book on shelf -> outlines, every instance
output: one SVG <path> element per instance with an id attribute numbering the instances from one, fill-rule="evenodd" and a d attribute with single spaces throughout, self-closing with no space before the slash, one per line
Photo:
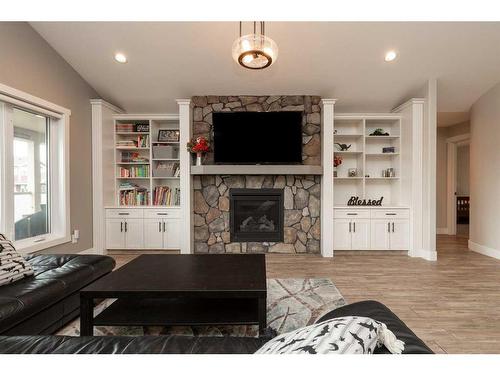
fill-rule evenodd
<path id="1" fill-rule="evenodd" d="M 119 194 L 119 205 L 136 206 L 142 206 L 149 205 L 149 193 L 147 189 L 128 182 L 120 183 Z"/>
<path id="2" fill-rule="evenodd" d="M 149 165 L 139 165 L 141 166 L 124 167 L 120 167 L 119 170 L 119 177 L 125 178 L 138 177 L 149 177 L 149 173 L 150 169 Z"/>
<path id="3" fill-rule="evenodd" d="M 173 189 L 168 186 L 155 186 L 153 193 L 153 205 L 176 206 L 180 205 L 180 189 L 178 188 Z"/>

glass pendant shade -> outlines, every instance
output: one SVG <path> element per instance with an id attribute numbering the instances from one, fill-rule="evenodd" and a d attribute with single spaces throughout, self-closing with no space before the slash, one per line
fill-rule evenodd
<path id="1" fill-rule="evenodd" d="M 239 37 L 233 44 L 232 51 L 233 59 L 240 65 L 249 69 L 263 69 L 270 66 L 276 61 L 278 54 L 278 48 L 276 43 L 270 38 L 262 34 L 250 34 Z"/>

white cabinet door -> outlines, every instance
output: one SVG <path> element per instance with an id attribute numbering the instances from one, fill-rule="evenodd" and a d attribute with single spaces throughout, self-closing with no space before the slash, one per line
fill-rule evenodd
<path id="1" fill-rule="evenodd" d="M 180 249 L 180 219 L 164 219 L 163 221 L 165 225 L 164 240 L 164 248 L 171 249 Z"/>
<path id="2" fill-rule="evenodd" d="M 125 239 L 124 224 L 124 220 L 120 219 L 106 219 L 106 249 L 125 249 Z"/>
<path id="3" fill-rule="evenodd" d="M 144 219 L 144 249 L 163 249 L 163 234 L 162 219 Z"/>
<path id="4" fill-rule="evenodd" d="M 409 230 L 409 220 L 400 219 L 402 220 L 392 220 L 391 224 L 391 228 L 390 249 L 393 250 L 409 250 L 409 239 L 410 235 Z"/>
<path id="5" fill-rule="evenodd" d="M 144 229 L 143 225 L 144 219 L 127 219 L 125 222 L 126 229 L 125 232 L 125 239 L 126 237 L 125 244 L 127 249 L 140 249 L 144 248 Z"/>
<path id="6" fill-rule="evenodd" d="M 350 232 L 351 220 L 349 219 L 334 219 L 334 250 L 351 250 L 351 230 Z"/>
<path id="7" fill-rule="evenodd" d="M 372 220 L 371 225 L 371 250 L 390 250 L 390 241 L 391 229 L 390 222 L 385 220 Z"/>
<path id="8" fill-rule="evenodd" d="M 351 246 L 352 250 L 370 250 L 370 219 L 357 219 L 352 221 L 352 226 L 351 230 L 352 242 Z"/>

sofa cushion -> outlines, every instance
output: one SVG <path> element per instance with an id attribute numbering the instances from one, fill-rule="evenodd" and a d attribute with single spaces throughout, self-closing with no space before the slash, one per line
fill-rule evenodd
<path id="1" fill-rule="evenodd" d="M 35 255 L 26 258 L 34 270 L 34 276 L 11 284 L 0 287 L 0 333 L 5 331 L 76 292 L 80 289 L 112 270 L 115 264 L 114 260 L 109 257 L 94 255 Z M 61 310 L 58 319 L 64 315 L 65 311 Z"/>
<path id="2" fill-rule="evenodd" d="M 407 327 L 388 307 L 377 301 L 362 301 L 337 308 L 327 313 L 316 321 L 317 323 L 331 319 L 341 317 L 355 315 L 360 316 L 366 316 L 383 323 L 394 333 L 397 338 L 405 343 L 405 347 L 402 354 L 433 354 L 432 350 Z M 388 355 L 389 351 L 383 346 L 376 349 L 374 353 L 379 354 L 383 353 Z"/>
<path id="3" fill-rule="evenodd" d="M 33 276 L 33 270 L 30 264 L 17 252 L 12 243 L 2 234 L 0 234 L 0 286 L 13 283 L 21 279 Z"/>
<path id="4" fill-rule="evenodd" d="M 168 354 L 252 354 L 266 342 L 267 338 L 239 337 L 204 337 L 182 336 L 143 336 L 135 337 L 113 336 L 91 337 L 43 336 L 20 336 L 4 337 L 0 336 L 0 354 Z"/>

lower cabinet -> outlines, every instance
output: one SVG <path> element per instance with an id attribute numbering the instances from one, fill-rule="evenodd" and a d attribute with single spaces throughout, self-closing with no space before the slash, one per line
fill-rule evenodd
<path id="1" fill-rule="evenodd" d="M 151 249 L 178 249 L 180 246 L 180 237 L 179 239 L 180 224 L 178 219 L 144 219 L 144 248 Z"/>
<path id="2" fill-rule="evenodd" d="M 145 208 L 123 209 L 112 208 L 106 210 L 106 249 L 180 249 L 180 222 L 179 211 L 175 209 L 168 210 L 152 208 L 151 209 Z"/>
<path id="3" fill-rule="evenodd" d="M 348 219 L 335 219 L 334 240 L 334 249 L 339 250 L 368 250 L 370 247 L 370 221 L 366 219 L 358 219 L 354 220 Z"/>
<path id="4" fill-rule="evenodd" d="M 334 250 L 409 250 L 410 242 L 410 234 L 409 209 L 396 209 L 392 210 L 382 209 L 371 209 L 361 208 L 359 209 L 336 209 L 334 223 Z"/>

